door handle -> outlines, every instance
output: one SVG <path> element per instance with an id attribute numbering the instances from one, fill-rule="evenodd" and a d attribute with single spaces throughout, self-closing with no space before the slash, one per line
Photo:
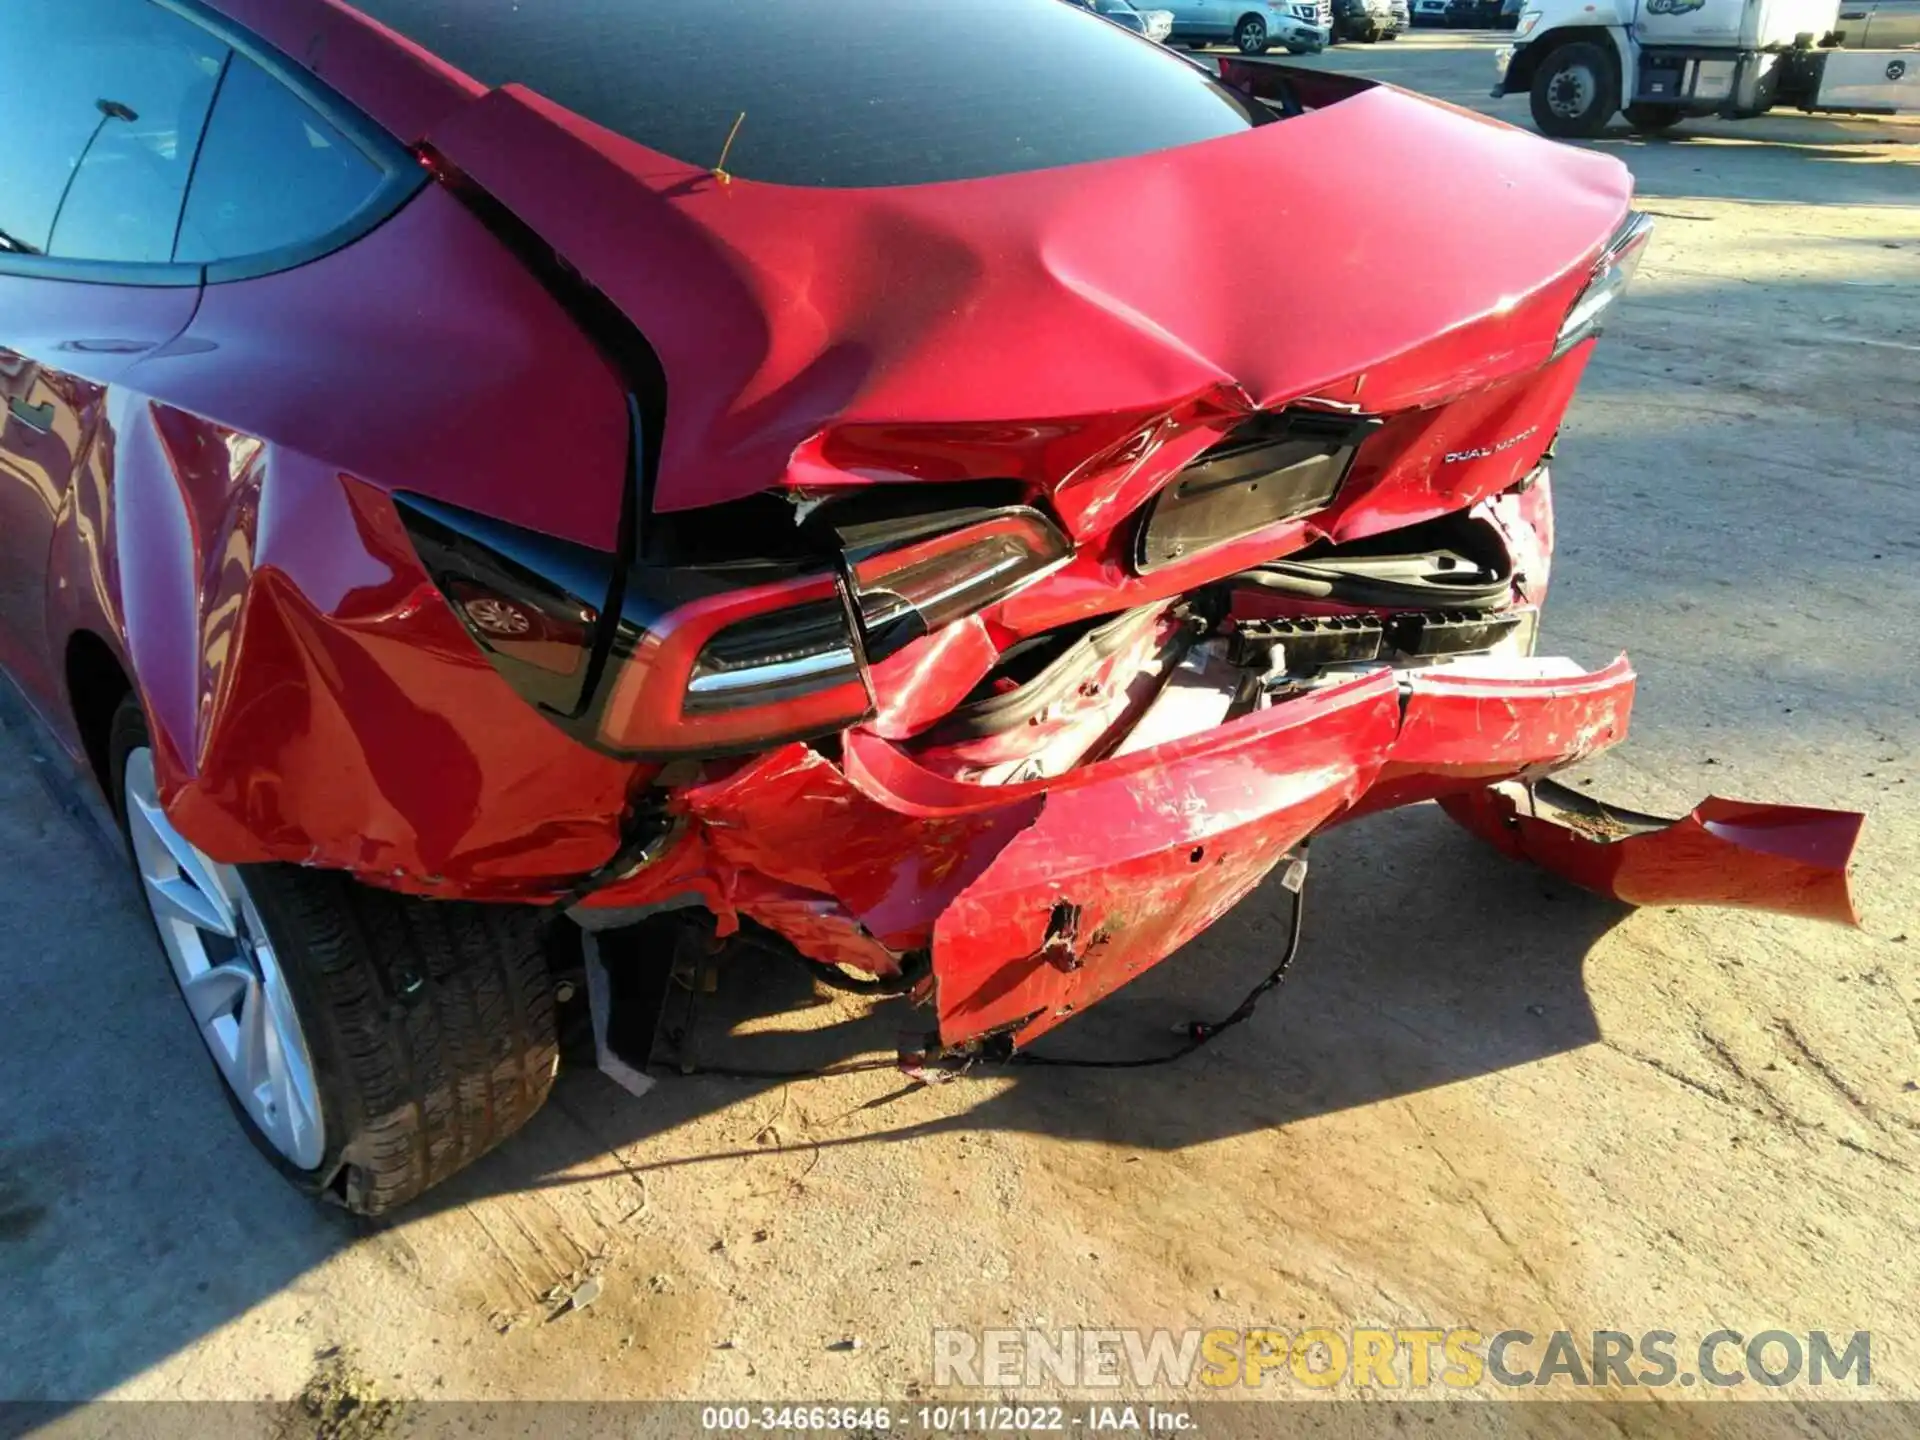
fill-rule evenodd
<path id="1" fill-rule="evenodd" d="M 11 415 L 29 428 L 42 435 L 51 434 L 54 425 L 55 409 L 51 402 L 44 402 L 37 406 L 30 406 L 17 397 L 9 397 L 8 410 Z"/>
<path id="2" fill-rule="evenodd" d="M 1868 12 L 1864 10 L 1843 11 L 1840 12 L 1839 18 L 1843 20 L 1864 20 L 1868 18 Z"/>

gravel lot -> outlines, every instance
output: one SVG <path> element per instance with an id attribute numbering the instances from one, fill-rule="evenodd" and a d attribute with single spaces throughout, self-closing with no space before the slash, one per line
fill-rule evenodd
<path id="1" fill-rule="evenodd" d="M 302 1202 L 270 1175 L 233 1124 L 109 847 L 60 806 L 18 729 L 0 735 L 0 859 L 12 893 L 0 959 L 0 1396 L 288 1398 L 341 1373 L 389 1397 L 852 1397 L 928 1393 L 934 1325 L 1463 1325 L 1551 1330 L 1871 1329 L 1875 1395 L 1920 1399 L 1920 775 L 1920 681 L 1913 659 L 1920 563 L 1920 125 L 1795 119 L 1685 127 L 1674 142 L 1603 141 L 1632 167 L 1660 229 L 1627 310 L 1598 353 L 1559 450 L 1561 557 L 1543 647 L 1595 664 L 1629 647 L 1643 677 L 1632 742 L 1594 768 L 1595 792 L 1673 811 L 1709 792 L 1866 809 L 1859 933 L 1732 913 L 1626 912 L 1507 864 L 1426 809 L 1367 820 L 1317 846 L 1305 953 L 1292 984 L 1251 1023 L 1180 1068 L 1140 1073 L 1027 1072 L 917 1089 L 888 1072 L 787 1085 L 672 1079 L 635 1101 L 593 1073 L 571 1073 L 522 1139 L 390 1226 L 364 1230 Z M 1158 1046 L 1170 1022 L 1230 1006 L 1284 942 L 1287 896 L 1273 883 L 1178 959 L 1060 1035 L 1055 1048 Z M 824 1060 L 891 1046 L 900 1017 L 815 999 L 781 972 L 733 972 L 702 1027 L 704 1055 L 748 1054 L 724 1029 L 732 1003 L 793 1004 L 755 1055 Z M 1523 100 L 1488 101 L 1490 37 L 1421 31 L 1393 45 L 1342 48 L 1321 59 L 1524 122 Z M 593 1271 L 605 1286 L 591 1309 L 547 1322 L 550 1300 Z"/>

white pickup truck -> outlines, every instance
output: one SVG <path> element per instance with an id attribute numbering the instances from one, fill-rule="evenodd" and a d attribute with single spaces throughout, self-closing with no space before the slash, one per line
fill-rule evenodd
<path id="1" fill-rule="evenodd" d="M 1524 0 L 1514 45 L 1495 52 L 1501 76 L 1493 95 L 1528 94 L 1538 129 L 1557 138 L 1598 136 L 1617 112 L 1641 132 L 1659 132 L 1692 115 L 1749 118 L 1781 106 L 1816 112 L 1884 114 L 1920 109 L 1920 49 L 1903 28 L 1900 0 Z M 1863 43 L 1891 48 L 1855 48 Z"/>

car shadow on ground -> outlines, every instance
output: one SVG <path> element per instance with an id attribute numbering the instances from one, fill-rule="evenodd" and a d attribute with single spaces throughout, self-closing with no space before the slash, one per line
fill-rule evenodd
<path id="1" fill-rule="evenodd" d="M 1286 984 L 1266 998 L 1252 1020 L 1181 1061 L 1137 1068 L 982 1065 L 953 1081 L 957 1113 L 893 1127 L 884 1122 L 884 1104 L 920 1083 L 904 1074 L 887 1093 L 866 1101 L 874 1126 L 815 1145 L 870 1145 L 953 1131 L 996 1130 L 1166 1152 L 1280 1126 L 1529 1063 L 1600 1038 L 1581 975 L 1584 956 L 1627 910 L 1492 855 L 1431 808 L 1373 819 L 1315 842 L 1304 943 Z M 711 995 L 677 990 L 677 1005 L 693 1007 L 680 1055 L 699 1068 L 807 1071 L 885 1057 L 929 1027 L 927 1013 L 899 1000 L 873 1002 L 836 997 L 797 965 L 751 951 L 720 957 Z M 1177 1049 L 1188 1021 L 1223 1019 L 1280 960 L 1288 932 L 1290 895 L 1274 879 L 1180 954 L 1036 1044 L 1046 1057 L 1107 1062 L 1155 1057 Z M 786 1081 L 674 1074 L 668 1068 L 648 1096 L 636 1100 L 591 1071 L 564 1074 L 555 1095 L 577 1134 L 608 1146 L 648 1142 L 645 1157 L 622 1160 L 624 1169 L 660 1169 L 722 1161 L 740 1153 L 661 1142 L 715 1108 L 743 1105 Z M 587 1154 L 555 1149 L 551 1135 L 537 1150 L 508 1146 L 423 1203 L 462 1204 L 491 1192 L 580 1183 Z M 1486 918 L 1469 932 L 1435 933 L 1430 900 L 1440 894 Z"/>
<path id="2" fill-rule="evenodd" d="M 304 1200 L 254 1155 L 231 1118 L 116 855 L 70 792 L 38 785 L 45 757 L 0 768 L 5 850 L 24 859 L 15 880 L 50 897 L 1 957 L 16 1001 L 0 1017 L 0 1294 L 0 1398 L 77 1402 L 101 1395 L 247 1312 L 297 1296 L 302 1276 L 360 1240 L 500 1197 L 723 1162 L 737 1152 L 700 1139 L 692 1121 L 746 1105 L 785 1082 L 665 1074 L 638 1100 L 589 1068 L 563 1071 L 548 1109 L 509 1144 L 387 1222 L 363 1222 Z M 1179 1064 L 1133 1071 L 1013 1067 L 957 1079 L 939 1118 L 895 1124 L 887 1107 L 918 1083 L 901 1074 L 842 1083 L 862 1121 L 794 1149 L 883 1145 L 942 1132 L 1016 1132 L 1162 1152 L 1274 1127 L 1511 1067 L 1593 1042 L 1599 1031 L 1582 982 L 1583 956 L 1625 912 L 1486 852 L 1431 808 L 1371 819 L 1315 843 L 1304 946 L 1290 979 L 1247 1023 Z M 701 996 L 684 1052 L 706 1065 L 796 1070 L 891 1054 L 903 1035 L 928 1028 L 904 1003 L 832 996 L 798 965 L 750 952 L 720 963 L 715 993 Z M 1223 1017 L 1276 962 L 1286 943 L 1289 895 L 1273 880 L 1181 954 L 1046 1039 L 1047 1054 L 1110 1059 L 1163 1052 L 1186 1020 Z M 1487 920 L 1465 931 L 1435 932 L 1430 919 L 1440 894 Z M 24 758 L 23 735 L 11 726 L 0 737 L 11 758 Z M 752 1153 L 775 1154 L 789 1142 L 761 1140 Z M 90 896 L 78 913 L 53 896 Z"/>

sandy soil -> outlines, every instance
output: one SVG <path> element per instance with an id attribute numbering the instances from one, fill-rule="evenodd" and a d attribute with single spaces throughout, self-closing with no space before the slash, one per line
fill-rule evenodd
<path id="1" fill-rule="evenodd" d="M 0 1395 L 285 1398 L 347 1381 L 385 1397 L 906 1397 L 928 1392 L 935 1325 L 1470 1325 L 1480 1329 L 1873 1330 L 1875 1394 L 1920 1399 L 1920 775 L 1920 685 L 1912 659 L 1920 585 L 1920 126 L 1794 119 L 1699 128 L 1678 142 L 1604 141 L 1634 169 L 1661 229 L 1624 316 L 1599 351 L 1560 448 L 1561 559 L 1543 647 L 1593 663 L 1629 646 L 1643 676 L 1632 744 L 1594 768 L 1596 791 L 1680 809 L 1707 792 L 1866 809 L 1872 816 L 1857 873 L 1866 924 L 1858 933 L 1738 913 L 1624 911 L 1495 858 L 1430 810 L 1373 818 L 1316 846 L 1305 952 L 1291 985 L 1252 1022 L 1182 1067 L 1134 1074 L 1023 1072 L 918 1089 L 891 1072 L 782 1085 L 686 1078 L 635 1101 L 592 1072 L 564 1075 L 550 1108 L 518 1142 L 392 1225 L 362 1229 L 285 1193 L 233 1126 L 112 858 L 48 797 L 19 734 L 0 735 L 0 856 L 12 890 L 0 976 Z M 1288 896 L 1272 883 L 1174 962 L 1059 1035 L 1055 1049 L 1156 1047 L 1171 1022 L 1230 1006 L 1284 942 Z M 783 973 L 733 972 L 698 1040 L 707 1058 L 747 1053 L 722 1032 L 733 1006 L 783 1006 L 781 1054 L 827 1059 L 891 1046 L 900 1016 L 817 1000 Z M 1326 58 L 1523 120 L 1521 102 L 1488 103 L 1486 41 L 1423 34 Z M 586 1311 L 547 1318 L 589 1273 L 603 1288 Z"/>

